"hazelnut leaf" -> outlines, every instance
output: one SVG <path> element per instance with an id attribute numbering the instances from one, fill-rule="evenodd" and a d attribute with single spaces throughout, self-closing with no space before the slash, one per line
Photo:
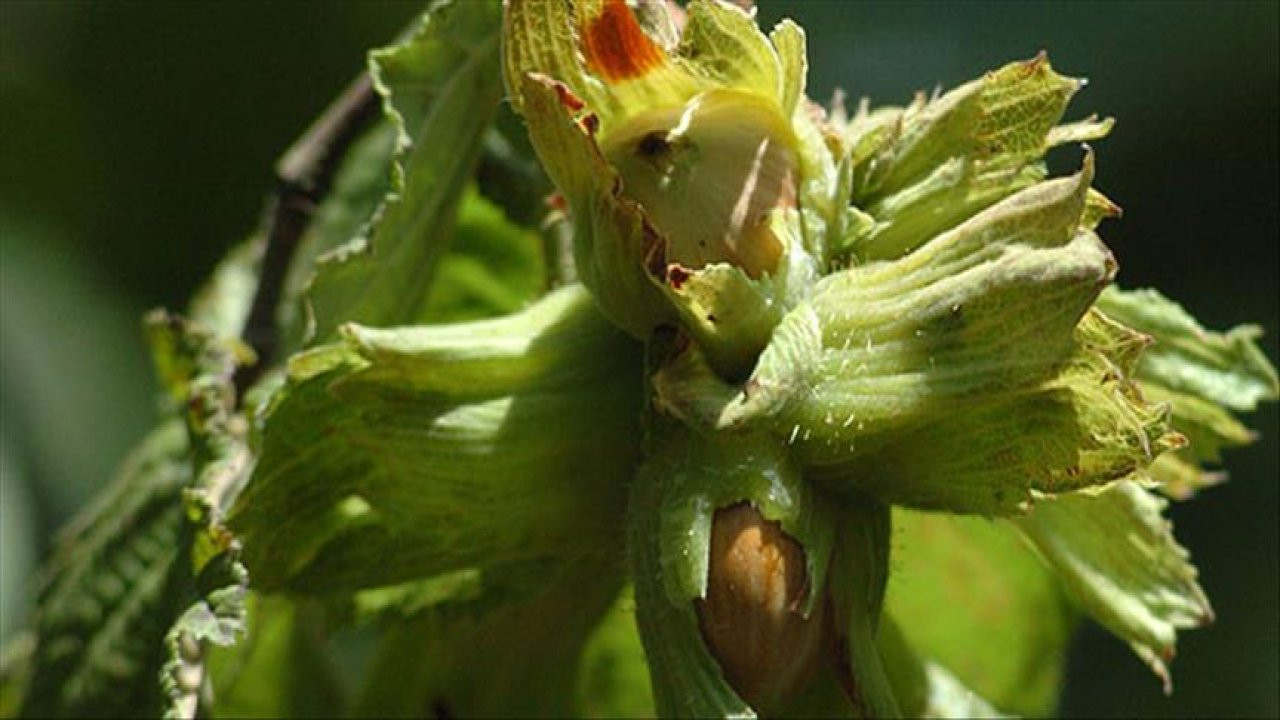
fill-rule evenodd
<path id="1" fill-rule="evenodd" d="M 1063 582 L 1068 593 L 1099 623 L 1126 641 L 1163 681 L 1167 693 L 1172 689 L 1167 666 L 1174 656 L 1177 629 L 1203 626 L 1213 621 L 1213 612 L 1196 579 L 1198 573 L 1188 560 L 1188 553 L 1174 541 L 1170 525 L 1161 515 L 1166 502 L 1131 480 L 1123 480 L 1099 492 L 1074 493 L 1040 501 L 1026 517 L 1013 520 Z"/>
<path id="2" fill-rule="evenodd" d="M 880 628 L 881 647 L 906 713 L 915 714 L 915 706 L 926 704 L 926 693 L 901 686 L 916 683 L 927 688 L 928 678 L 913 678 L 899 666 L 912 660 L 944 667 L 969 689 L 1002 711 L 1031 716 L 1053 715 L 1065 669 L 1065 655 L 1075 628 L 1074 615 L 1053 574 L 1008 523 L 976 517 L 920 512 L 897 508 L 893 512 L 893 548 L 883 621 Z"/>
<path id="3" fill-rule="evenodd" d="M 1221 462 L 1221 449 L 1245 445 L 1253 441 L 1255 435 L 1232 414 L 1253 410 L 1261 400 L 1275 400 L 1280 394 L 1276 371 L 1257 344 L 1261 331 L 1257 326 L 1239 326 L 1223 333 L 1206 330 L 1177 304 L 1154 290 L 1125 291 L 1113 286 L 1103 292 L 1097 305 L 1112 317 L 1154 337 L 1154 345 L 1144 353 L 1135 373 L 1142 392 L 1151 400 L 1166 403 L 1171 407 L 1174 426 L 1188 437 L 1190 446 L 1158 461 L 1151 473 L 1169 496 L 1184 500 L 1200 489 L 1221 482 L 1224 474 L 1200 469 L 1200 464 Z"/>
<path id="4" fill-rule="evenodd" d="M 316 318 L 312 341 L 328 342 L 343 321 L 385 326 L 418 321 L 434 267 L 450 242 L 457 210 L 501 94 L 497 52 L 502 8 L 495 2 L 449 2 L 432 8 L 406 42 L 370 54 L 370 73 L 383 100 L 385 114 L 396 130 L 391 189 L 365 233 L 320 258 L 306 295 Z"/>

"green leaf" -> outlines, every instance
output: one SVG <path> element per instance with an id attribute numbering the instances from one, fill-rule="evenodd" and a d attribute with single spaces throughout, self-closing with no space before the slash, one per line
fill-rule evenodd
<path id="1" fill-rule="evenodd" d="M 1153 403 L 1162 403 L 1171 408 L 1175 423 L 1180 431 L 1187 436 L 1189 443 L 1184 454 L 1191 461 L 1220 462 L 1222 449 L 1247 445 L 1256 439 L 1255 433 L 1242 424 L 1229 410 L 1213 400 L 1194 395 L 1170 390 L 1157 382 L 1139 381 L 1144 396 Z"/>
<path id="2" fill-rule="evenodd" d="M 1261 400 L 1274 400 L 1280 396 L 1280 384 L 1275 370 L 1257 345 L 1262 329 L 1253 325 L 1238 326 L 1224 333 L 1207 331 L 1179 306 L 1156 291 L 1149 289 L 1125 292 L 1111 286 L 1099 297 L 1099 308 L 1117 320 L 1154 337 L 1157 343 L 1144 355 L 1137 374 L 1140 381 L 1204 399 L 1236 411 L 1252 411 Z"/>
<path id="3" fill-rule="evenodd" d="M 168 392 L 169 410 L 197 415 L 214 410 L 213 405 L 228 405 L 233 401 L 232 375 L 236 366 L 253 361 L 253 351 L 235 335 L 222 335 L 210 327 L 162 309 L 157 309 L 148 313 L 144 319 L 144 326 L 159 384 Z M 228 295 L 217 304 L 234 304 L 245 299 Z M 237 289 L 251 291 L 250 286 L 237 284 Z M 193 402 L 202 402 L 200 406 L 188 406 Z M 200 310 L 200 304 L 194 304 L 193 309 Z M 193 395 L 201 396 L 193 401 Z"/>
<path id="4" fill-rule="evenodd" d="M 164 653 L 162 640 L 168 630 L 167 599 L 174 581 L 172 571 L 179 558 L 183 517 L 182 490 L 193 479 L 183 425 L 172 420 L 160 426 L 134 450 L 114 483 L 63 533 L 57 549 L 45 569 L 46 583 L 40 594 L 36 625 L 37 642 L 31 679 L 20 714 L 26 717 L 157 714 L 161 705 L 157 680 Z"/>
<path id="5" fill-rule="evenodd" d="M 293 264 L 297 268 L 305 269 L 307 274 L 302 280 L 309 280 L 317 258 L 346 244 L 367 231 L 379 208 L 394 189 L 396 163 L 403 158 L 403 148 L 400 144 L 404 127 L 403 120 L 397 122 L 392 114 L 384 112 L 383 117 L 352 144 L 335 171 L 331 187 L 309 224 Z M 296 288 L 298 296 L 305 288 L 299 284 Z"/>
<path id="6" fill-rule="evenodd" d="M 1171 687 L 1167 664 L 1174 656 L 1177 629 L 1203 626 L 1213 620 L 1213 612 L 1196 579 L 1196 569 L 1189 563 L 1187 552 L 1175 542 L 1168 522 L 1160 515 L 1166 503 L 1130 479 L 1115 484 L 1100 492 L 1069 494 L 1038 502 L 1029 515 L 1014 522 L 1058 574 L 1069 594 L 1102 625 L 1130 643 L 1139 656 L 1163 679 L 1167 693 Z"/>
<path id="7" fill-rule="evenodd" d="M 932 660 L 922 659 L 911 649 L 901 631 L 891 617 L 884 615 L 881 619 L 879 631 L 879 649 L 889 681 L 906 717 L 947 718 L 991 718 L 1004 717 L 988 701 L 977 694 L 942 666 Z"/>
<path id="8" fill-rule="evenodd" d="M 1078 351 L 1051 387 L 1071 391 L 1078 424 L 1083 436 L 1075 462 L 1051 481 L 1034 487 L 1042 493 L 1062 493 L 1142 474 L 1162 453 L 1185 446 L 1186 438 L 1172 428 L 1167 406 L 1149 403 L 1141 394 L 1134 380 L 1135 366 L 1148 344 L 1146 337 L 1091 309 L 1076 328 Z"/>
<path id="9" fill-rule="evenodd" d="M 893 514 L 894 540 L 885 610 L 920 660 L 939 663 L 980 696 L 1004 711 L 1037 716 L 1052 715 L 1063 676 L 1065 655 L 1075 623 L 1052 575 L 1007 524 L 974 517 L 921 513 L 898 509 Z M 881 628 L 882 637 L 894 631 Z"/>
<path id="10" fill-rule="evenodd" d="M 914 250 L 933 236 L 965 220 L 976 212 L 1013 193 L 1036 184 L 1045 178 L 1046 170 L 1040 164 L 985 167 L 963 158 L 953 158 L 936 167 L 926 178 L 868 206 L 865 210 L 876 221 L 868 233 L 853 245 L 855 257 L 865 260 L 891 259 Z"/>
<path id="11" fill-rule="evenodd" d="M 289 380 L 266 411 L 259 460 L 230 522 L 243 537 L 246 561 L 258 588 L 316 592 L 386 585 L 468 567 L 561 556 L 587 544 L 621 543 L 616 531 L 622 490 L 636 460 L 640 371 L 636 348 L 600 317 L 587 293 L 578 285 L 555 292 L 520 314 L 476 323 L 380 330 L 347 325 L 342 345 L 322 347 L 295 359 Z"/>
<path id="12" fill-rule="evenodd" d="M 477 599 L 433 605 L 405 621 L 386 624 L 357 706 L 357 714 L 368 716 L 491 717 L 495 716 L 564 717 L 580 715 L 578 684 L 585 643 L 614 601 L 624 578 L 617 547 L 587 544 L 572 555 L 554 561 L 510 567 L 486 576 L 485 594 Z"/>
<path id="13" fill-rule="evenodd" d="M 226 501 L 241 485 L 248 457 L 241 438 L 243 419 L 229 415 L 236 395 L 231 382 L 236 365 L 252 355 L 237 339 L 253 294 L 257 259 L 252 241 L 234 249 L 190 305 L 197 322 L 158 310 L 147 315 L 146 327 L 159 380 L 169 399 L 165 418 L 129 457 L 115 482 L 64 531 L 46 567 L 37 616 L 31 678 L 21 708 L 22 715 L 152 715 L 175 712 L 175 686 L 183 684 L 189 714 L 194 713 L 201 639 L 230 642 L 239 623 L 238 596 L 243 593 L 243 577 L 223 584 L 219 567 L 235 575 L 233 538 L 217 524 Z M 192 631 L 194 640 L 182 654 L 175 628 Z M 172 417 L 174 411 L 186 412 L 185 426 Z M 191 669 L 180 677 L 177 665 L 184 664 Z"/>
<path id="14" fill-rule="evenodd" d="M 250 594 L 246 600 L 249 623 L 246 639 L 231 648 L 215 647 L 208 651 L 206 658 L 212 689 L 213 717 L 330 717 L 341 714 L 344 703 L 341 679 L 324 643 L 321 609 L 315 604 L 301 599 Z"/>
<path id="15" fill-rule="evenodd" d="M 396 132 L 396 150 L 392 167 L 392 192 L 387 196 L 367 237 L 359 237 L 321 259 L 308 294 L 315 317 L 315 340 L 328 341 L 341 322 L 354 321 L 383 326 L 409 322 L 420 318 L 434 268 L 452 237 L 457 207 L 481 149 L 481 143 L 500 96 L 498 61 L 500 5 L 488 1 L 439 3 L 425 14 L 418 29 L 406 43 L 371 54 L 370 71 Z"/>
<path id="16" fill-rule="evenodd" d="M 691 436 L 685 428 L 673 425 L 658 434 L 654 445 L 657 455 L 648 460 L 645 471 L 662 480 L 662 495 L 660 548 L 664 582 L 670 603 L 677 604 L 705 597 L 713 517 L 716 510 L 749 501 L 766 519 L 775 521 L 805 548 L 807 575 L 812 586 L 803 611 L 807 614 L 818 608 L 826 578 L 828 562 L 834 540 L 833 518 L 822 508 L 822 501 L 801 478 L 800 470 L 779 442 L 766 436 L 737 435 Z"/>
<path id="17" fill-rule="evenodd" d="M 547 220 L 547 200 L 554 189 L 538 161 L 522 121 L 509 102 L 503 102 L 483 142 L 483 153 L 475 176 L 479 193 L 501 208 L 512 222 L 525 227 L 536 227 Z"/>
<path id="18" fill-rule="evenodd" d="M 877 219 L 874 228 L 855 246 L 854 253 L 864 260 L 897 258 L 995 202 L 1042 180 L 1046 172 L 1040 160 L 1051 145 L 1105 136 L 1110 124 L 1087 121 L 1055 129 L 1071 97 L 1084 83 L 1055 73 L 1043 54 L 1031 60 L 1007 65 L 926 104 L 922 99 L 903 111 L 888 110 L 872 118 L 864 109 L 849 127 L 848 145 L 853 149 L 854 203 Z"/>
<path id="19" fill-rule="evenodd" d="M 34 634 L 29 631 L 23 631 L 5 639 L 4 643 L 0 648 L 0 717 L 9 718 L 17 717 L 23 702 L 23 695 L 29 685 L 35 644 Z"/>
<path id="20" fill-rule="evenodd" d="M 696 346 L 676 347 L 651 377 L 655 405 L 699 431 L 749 428 L 776 417 L 796 398 L 805 394 L 813 361 L 823 353 L 821 323 L 811 303 L 802 303 L 787 314 L 774 330 L 751 375 L 745 383 L 731 384 L 725 381 L 711 365 L 702 350 Z"/>
<path id="21" fill-rule="evenodd" d="M 1145 352 L 1136 372 L 1140 389 L 1149 400 L 1171 406 L 1174 426 L 1189 439 L 1189 447 L 1162 457 L 1150 471 L 1167 495 L 1182 500 L 1205 487 L 1221 482 L 1224 473 L 1201 470 L 1200 464 L 1221 462 L 1221 449 L 1246 445 L 1254 440 L 1254 434 L 1232 414 L 1253 410 L 1260 401 L 1280 398 L 1280 388 L 1274 368 L 1256 343 L 1261 331 L 1257 326 L 1240 326 L 1221 334 L 1203 329 L 1184 309 L 1154 290 L 1123 291 L 1111 286 L 1099 297 L 1099 307 L 1119 321 L 1153 337 L 1156 344 Z"/>
<path id="22" fill-rule="evenodd" d="M 422 316 L 424 324 L 478 319 L 516 312 L 534 300 L 543 290 L 545 271 L 538 235 L 511 223 L 502 211 L 476 192 L 467 192 L 459 211 L 457 232 L 453 245 L 440 262 L 436 277 L 428 293 Z"/>
<path id="23" fill-rule="evenodd" d="M 393 585 L 385 585 L 357 591 L 350 596 L 352 620 L 355 624 L 363 624 L 386 617 L 404 619 L 420 612 L 443 604 L 485 599 L 486 587 L 486 573 L 475 567 L 467 567 L 462 569 Z"/>
<path id="24" fill-rule="evenodd" d="M 595 718 L 620 718 L 653 717 L 656 713 L 651 685 L 650 673 L 637 625 L 636 606 L 633 587 L 627 586 L 623 591 L 587 640 L 583 652 L 578 693 L 580 710 L 583 716 Z"/>
<path id="25" fill-rule="evenodd" d="M 1189 448 L 1183 448 L 1177 451 L 1167 453 L 1156 459 L 1148 470 L 1148 474 L 1158 485 L 1160 492 L 1174 500 L 1187 500 L 1196 495 L 1199 491 L 1225 482 L 1227 473 L 1206 471 L 1195 458 L 1195 453 Z"/>
<path id="26" fill-rule="evenodd" d="M 1211 400 L 1188 394 L 1168 390 L 1159 384 L 1147 382 L 1141 384 L 1143 394 L 1150 401 L 1164 404 L 1173 410 L 1173 422 L 1189 441 L 1187 446 L 1159 457 L 1149 470 L 1150 476 L 1160 483 L 1160 490 L 1166 495 L 1177 500 L 1189 499 L 1201 490 L 1224 482 L 1226 478 L 1225 470 L 1210 470 L 1204 467 L 1222 463 L 1222 450 L 1247 445 L 1257 440 L 1256 434 L 1242 423 L 1226 408 Z"/>
<path id="27" fill-rule="evenodd" d="M 331 186 L 306 228 L 292 259 L 284 283 L 281 302 L 277 312 L 277 321 L 282 339 L 281 356 L 285 357 L 301 348 L 311 331 L 307 293 L 316 273 L 319 260 L 342 247 L 368 235 L 379 208 L 392 189 L 392 169 L 396 151 L 397 129 L 392 121 L 385 116 L 352 144 L 336 169 Z"/>

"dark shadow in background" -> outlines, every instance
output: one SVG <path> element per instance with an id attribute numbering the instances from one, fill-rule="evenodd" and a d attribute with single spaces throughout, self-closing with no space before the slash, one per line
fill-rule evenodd
<path id="1" fill-rule="evenodd" d="M 151 405 L 137 316 L 148 305 L 179 307 L 224 251 L 254 225 L 275 158 L 358 69 L 366 48 L 385 42 L 416 11 L 417 3 L 23 3 L 0 3 L 0 248 L 4 248 L 3 453 L 5 480 L 5 579 L 31 559 L 29 535 L 18 550 L 12 533 L 33 518 L 39 549 L 82 496 L 107 480 L 130 440 L 142 434 Z M 1278 305 L 1277 163 L 1280 3 L 850 3 L 832 1 L 767 5 L 761 13 L 766 25 L 789 13 L 809 31 L 811 95 L 824 101 L 836 85 L 880 103 L 904 103 L 915 89 L 952 87 L 1002 63 L 1047 49 L 1056 68 L 1092 80 L 1069 111 L 1074 118 L 1096 111 L 1120 119 L 1112 138 L 1098 144 L 1098 186 L 1126 209 L 1126 217 L 1101 229 L 1120 261 L 1122 285 L 1159 287 L 1213 328 L 1249 320 L 1264 324 L 1267 355 L 1276 358 Z M 1277 569 L 1277 410 L 1272 405 L 1249 420 L 1265 440 L 1228 458 L 1234 481 L 1172 511 L 1180 539 L 1192 550 L 1220 618 L 1216 627 L 1183 635 L 1171 700 L 1124 645 L 1091 627 L 1082 632 L 1072 657 L 1063 712 L 1073 715 L 1275 715 L 1280 712 L 1280 576 Z M 1063 148 L 1052 160 L 1058 173 L 1077 167 L 1081 153 Z M 4 631 L 22 605 L 7 581 Z M 22 368 L 67 368 L 62 375 L 25 376 Z M 54 418 L 41 413 L 47 406 L 68 408 Z"/>

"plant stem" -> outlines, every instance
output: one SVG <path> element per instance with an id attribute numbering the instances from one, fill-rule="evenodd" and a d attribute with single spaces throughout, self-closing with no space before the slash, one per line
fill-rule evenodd
<path id="1" fill-rule="evenodd" d="M 275 187 L 264 213 L 265 245 L 257 287 L 242 335 L 257 357 L 256 363 L 238 368 L 234 379 L 238 399 L 275 359 L 279 341 L 276 315 L 286 274 L 295 252 L 319 205 L 329 191 L 337 168 L 349 148 L 367 126 L 378 117 L 379 101 L 368 72 L 359 75 L 277 162 L 275 170 Z"/>

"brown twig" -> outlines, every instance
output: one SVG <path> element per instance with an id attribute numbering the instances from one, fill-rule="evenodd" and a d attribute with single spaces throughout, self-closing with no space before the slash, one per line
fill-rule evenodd
<path id="1" fill-rule="evenodd" d="M 275 359 L 279 341 L 276 315 L 288 269 L 297 248 L 319 205 L 330 189 L 337 167 L 351 145 L 369 124 L 378 117 L 379 99 L 367 73 L 361 73 L 288 150 L 277 163 L 275 171 L 275 187 L 264 214 L 265 246 L 257 287 L 242 335 L 243 339 L 255 352 L 257 360 L 254 364 L 238 368 L 235 378 L 237 397 L 242 397 L 245 391 Z"/>

